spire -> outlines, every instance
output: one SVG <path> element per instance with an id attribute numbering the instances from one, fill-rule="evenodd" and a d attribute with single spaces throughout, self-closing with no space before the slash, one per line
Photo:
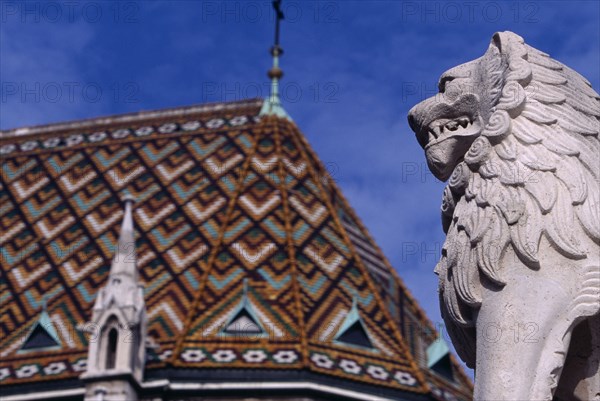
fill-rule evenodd
<path id="1" fill-rule="evenodd" d="M 143 287 L 138 278 L 133 216 L 133 198 L 126 195 L 123 217 L 118 240 L 106 285 L 98 291 L 90 323 L 95 328 L 92 332 L 97 336 L 96 341 L 89 341 L 87 370 L 80 378 L 86 382 L 85 401 L 97 400 L 98 395 L 103 391 L 107 399 L 118 401 L 134 401 L 138 399 L 137 389 L 142 381 L 146 357 L 147 321 Z"/>
<path id="2" fill-rule="evenodd" d="M 139 309 L 143 308 L 143 296 L 140 298 L 134 290 L 140 287 L 139 276 L 137 269 L 137 261 L 133 217 L 133 211 L 132 213 L 134 198 L 128 195 L 124 199 L 124 212 L 118 240 L 109 275 L 106 286 L 101 290 L 99 295 L 96 299 L 95 309 L 103 309 L 109 307 L 111 303 L 115 302 L 117 306 L 132 306 L 137 305 Z"/>
<path id="3" fill-rule="evenodd" d="M 279 95 L 279 81 L 283 76 L 283 72 L 279 66 L 279 57 L 283 54 L 283 50 L 280 46 L 279 43 L 280 21 L 284 19 L 284 15 L 281 9 L 281 0 L 273 0 L 272 4 L 276 14 L 275 37 L 273 46 L 271 49 L 271 53 L 273 60 L 272 68 L 268 72 L 268 76 L 271 80 L 271 89 L 269 98 L 265 100 L 259 115 L 274 115 L 291 120 L 291 119 L 283 107 Z"/>
<path id="4" fill-rule="evenodd" d="M 136 281 L 138 277 L 136 262 L 136 255 L 134 229 L 132 210 L 132 206 L 135 201 L 132 196 L 128 195 L 124 198 L 125 208 L 117 246 L 111 267 L 110 276 L 127 276 Z"/>

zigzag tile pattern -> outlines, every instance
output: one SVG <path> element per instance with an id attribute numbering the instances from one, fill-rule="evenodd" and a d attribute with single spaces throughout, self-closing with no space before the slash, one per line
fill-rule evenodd
<path id="1" fill-rule="evenodd" d="M 410 355 L 398 323 L 402 294 L 410 296 L 345 200 L 295 125 L 275 117 L 257 118 L 260 102 L 239 102 L 186 113 L 163 113 L 151 118 L 92 125 L 85 129 L 48 130 L 21 137 L 14 135 L 2 138 L 2 179 L 0 197 L 0 246 L 2 250 L 0 288 L 0 381 L 10 384 L 76 377 L 84 370 L 88 336 L 77 327 L 89 320 L 95 295 L 107 276 L 122 215 L 120 197 L 131 193 L 137 200 L 135 212 L 138 264 L 144 286 L 149 321 L 148 334 L 159 346 L 149 354 L 147 369 L 167 367 L 303 369 L 350 380 L 421 393 L 428 391 L 426 377 Z M 45 304 L 61 338 L 61 350 L 29 353 L 19 352 L 20 344 Z M 375 349 L 353 347 L 333 340 L 355 299 Z M 267 333 L 257 336 L 225 336 L 222 329 L 243 299 L 249 302 Z"/>

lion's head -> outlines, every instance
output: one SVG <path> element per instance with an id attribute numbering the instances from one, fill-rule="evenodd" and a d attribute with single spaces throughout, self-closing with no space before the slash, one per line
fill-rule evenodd
<path id="1" fill-rule="evenodd" d="M 564 77 L 554 76 L 557 71 L 562 70 L 564 66 L 550 58 L 545 54 L 525 44 L 522 38 L 511 32 L 502 32 L 494 35 L 486 52 L 482 57 L 450 69 L 441 76 L 438 86 L 441 93 L 418 104 L 410 110 L 408 118 L 410 126 L 416 134 L 420 145 L 424 148 L 429 167 L 435 176 L 441 180 L 447 180 L 458 163 L 462 160 L 476 138 L 480 136 L 486 128 L 497 129 L 498 119 L 506 119 L 502 112 L 508 112 L 511 118 L 517 117 L 523 110 L 527 97 L 545 104 L 552 100 L 556 104 L 559 99 L 566 100 L 567 96 L 558 94 L 546 85 L 566 84 Z M 573 89 L 588 87 L 581 95 L 596 96 L 584 78 L 570 70 L 566 70 L 567 75 L 577 76 L 579 82 L 571 82 Z M 574 107 L 588 116 L 597 113 L 597 104 L 586 105 L 590 99 L 579 99 L 583 108 Z M 589 129 L 596 132 L 599 127 L 592 125 Z"/>
<path id="2" fill-rule="evenodd" d="M 436 177 L 444 181 L 448 179 L 452 171 L 481 132 L 488 119 L 492 105 L 489 94 L 484 89 L 486 65 L 497 60 L 499 53 L 499 48 L 493 44 L 483 57 L 461 65 L 450 70 L 443 74 L 438 85 L 440 94 L 424 101 L 413 107 L 409 113 L 409 124 L 417 136 L 418 141 L 425 151 L 429 167 Z"/>

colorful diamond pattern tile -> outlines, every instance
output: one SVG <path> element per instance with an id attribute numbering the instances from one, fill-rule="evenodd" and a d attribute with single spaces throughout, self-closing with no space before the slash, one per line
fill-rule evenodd
<path id="1" fill-rule="evenodd" d="M 78 328 L 89 319 L 97 290 L 104 284 L 117 239 L 117 229 L 122 217 L 121 199 L 126 193 L 135 197 L 136 249 L 148 314 L 148 334 L 158 346 L 148 356 L 147 369 L 165 367 L 303 369 L 350 380 L 421 393 L 428 391 L 428 383 L 441 384 L 423 374 L 408 351 L 399 322 L 402 305 L 419 317 L 420 309 L 344 199 L 333 180 L 294 124 L 275 118 L 256 119 L 260 104 L 243 102 L 192 113 L 117 124 L 90 126 L 78 132 L 53 130 L 38 135 L 9 138 L 0 145 L 3 156 L 0 219 L 1 236 L 0 319 L 0 381 L 7 384 L 75 377 L 85 370 L 86 347 L 90 337 Z M 20 343 L 45 305 L 63 345 L 59 351 L 19 353 Z M 374 348 L 355 346 L 334 340 L 354 302 Z M 241 305 L 248 308 L 263 332 L 252 335 L 229 335 L 223 330 Z"/>

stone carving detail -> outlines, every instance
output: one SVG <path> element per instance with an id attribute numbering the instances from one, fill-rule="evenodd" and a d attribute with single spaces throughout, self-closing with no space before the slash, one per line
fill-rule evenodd
<path id="1" fill-rule="evenodd" d="M 465 362 L 476 370 L 475 400 L 546 400 L 559 399 L 600 400 L 600 140 L 600 98 L 587 80 L 571 69 L 524 43 L 522 38 L 511 32 L 495 33 L 486 53 L 480 58 L 443 73 L 439 84 L 440 94 L 417 105 L 409 112 L 409 122 L 425 152 L 429 168 L 438 179 L 449 182 L 443 193 L 442 220 L 447 237 L 435 272 L 439 276 L 441 312 L 458 353 Z"/>

